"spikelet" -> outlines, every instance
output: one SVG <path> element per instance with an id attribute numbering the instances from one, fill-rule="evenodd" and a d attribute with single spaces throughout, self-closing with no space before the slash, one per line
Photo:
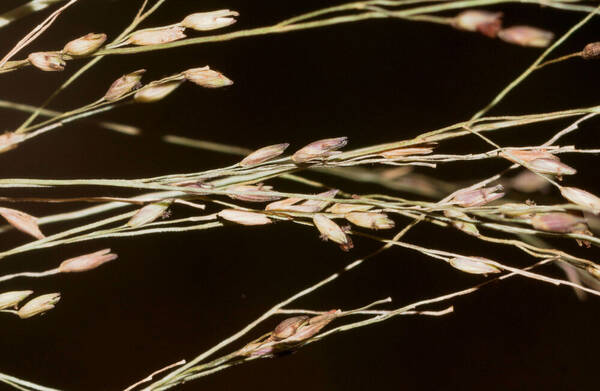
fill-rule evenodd
<path id="1" fill-rule="evenodd" d="M 233 81 L 228 78 L 221 73 L 210 69 L 207 65 L 205 67 L 189 69 L 183 72 L 186 79 L 202 87 L 207 88 L 219 88 L 229 86 L 233 84 Z"/>
<path id="2" fill-rule="evenodd" d="M 537 47 L 546 47 L 550 44 L 554 37 L 552 32 L 529 26 L 514 26 L 498 31 L 498 37 L 506 42 L 522 46 Z"/>
<path id="3" fill-rule="evenodd" d="M 7 208 L 0 208 L 0 215 L 10 224 L 17 229 L 30 235 L 37 239 L 41 239 L 45 237 L 41 231 L 37 223 L 37 218 L 25 213 L 18 210 Z"/>
<path id="4" fill-rule="evenodd" d="M 332 241 L 340 245 L 341 249 L 345 251 L 349 251 L 353 246 L 352 242 L 348 235 L 343 231 L 341 227 L 334 222 L 323 214 L 315 214 L 313 218 L 313 222 L 321 234 L 323 239 L 327 239 Z"/>
<path id="5" fill-rule="evenodd" d="M 140 81 L 142 77 L 143 73 L 145 73 L 146 69 L 141 69 L 122 76 L 113 82 L 108 90 L 104 96 L 104 99 L 110 102 L 116 101 L 123 96 L 141 86 Z"/>
<path id="6" fill-rule="evenodd" d="M 498 273 L 502 271 L 496 267 L 488 262 L 491 260 L 481 257 L 455 257 L 457 258 L 452 258 L 449 262 L 453 267 L 464 272 L 474 274 L 485 274 Z"/>
<path id="7" fill-rule="evenodd" d="M 263 214 L 254 212 L 238 210 L 234 209 L 225 209 L 218 213 L 218 216 L 228 221 L 243 225 L 251 226 L 256 225 L 263 225 L 273 223 L 268 217 Z"/>
<path id="8" fill-rule="evenodd" d="M 111 249 L 104 249 L 99 251 L 68 259 L 64 261 L 59 265 L 58 270 L 63 273 L 72 272 L 82 272 L 94 269 L 105 263 L 118 258 L 117 254 L 110 253 Z"/>
<path id="9" fill-rule="evenodd" d="M 184 33 L 185 28 L 178 26 L 170 27 L 134 32 L 130 37 L 128 41 L 129 43 L 140 46 L 153 45 L 161 44 L 175 41 L 187 37 Z"/>
<path id="10" fill-rule="evenodd" d="M 103 45 L 107 38 L 106 34 L 102 34 L 89 33 L 89 34 L 71 41 L 66 44 L 61 52 L 73 56 L 83 56 L 88 55 L 96 51 Z"/>
<path id="11" fill-rule="evenodd" d="M 53 52 L 36 52 L 28 55 L 28 59 L 31 64 L 41 70 L 46 71 L 63 71 L 65 67 L 66 63 L 62 58 L 61 53 Z"/>
<path id="12" fill-rule="evenodd" d="M 290 145 L 287 143 L 283 143 L 281 144 L 277 144 L 261 148 L 253 152 L 244 158 L 239 164 L 240 166 L 245 167 L 257 165 L 272 159 L 281 155 L 286 149 Z"/>
<path id="13" fill-rule="evenodd" d="M 41 314 L 50 310 L 54 308 L 56 303 L 60 300 L 60 293 L 52 293 L 38 296 L 28 302 L 17 311 L 17 315 L 22 319 L 29 318 L 36 315 Z"/>
<path id="14" fill-rule="evenodd" d="M 335 138 L 325 139 L 313 142 L 302 148 L 293 154 L 292 159 L 295 163 L 304 163 L 314 159 L 324 159 L 335 154 L 337 149 L 341 148 L 346 145 L 348 141 L 347 137 Z"/>
<path id="15" fill-rule="evenodd" d="M 237 21 L 234 17 L 240 16 L 238 12 L 225 9 L 216 11 L 191 14 L 185 17 L 183 21 L 179 25 L 198 31 L 208 31 L 222 28 L 233 24 Z"/>

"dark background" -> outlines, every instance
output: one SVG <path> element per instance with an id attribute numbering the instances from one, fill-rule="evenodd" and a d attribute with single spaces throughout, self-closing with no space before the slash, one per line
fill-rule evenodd
<path id="1" fill-rule="evenodd" d="M 136 125 L 145 131 L 140 138 L 117 134 L 83 121 L 43 135 L 0 157 L 1 177 L 60 178 L 139 178 L 214 168 L 237 162 L 237 157 L 165 144 L 159 136 L 169 133 L 254 148 L 289 141 L 294 149 L 322 137 L 350 136 L 350 148 L 403 139 L 469 118 L 542 53 L 539 49 L 523 48 L 442 26 L 398 20 L 374 20 L 360 23 L 141 54 L 108 57 L 59 97 L 51 107 L 63 111 L 96 100 L 120 74 L 146 67 L 146 81 L 194 67 L 209 65 L 236 81 L 231 88 L 210 91 L 186 84 L 159 104 L 132 105 L 104 114 L 100 118 Z M 291 224 L 252 228 L 232 227 L 211 231 L 88 242 L 14 256 L 2 261 L 2 273 L 53 268 L 60 260 L 110 246 L 121 258 L 93 272 L 34 280 L 12 280 L 0 290 L 33 289 L 37 293 L 62 292 L 62 301 L 48 315 L 23 321 L 8 315 L 3 316 L 0 337 L 0 371 L 63 390 L 119 390 L 170 363 L 194 356 L 231 335 L 278 302 L 378 248 L 373 242 L 358 238 L 350 254 L 319 240 L 315 231 Z M 455 301 L 455 313 L 441 318 L 400 317 L 377 325 L 340 334 L 280 359 L 255 361 L 185 385 L 180 390 L 212 389 L 315 390 L 407 389 L 416 390 L 597 389 L 598 327 L 600 313 L 598 297 L 579 302 L 571 290 L 516 277 Z M 395 307 L 472 286 L 482 278 L 457 272 L 442 263 L 409 251 L 394 248 L 292 306 L 311 309 L 354 308 L 391 295 Z M 523 114 L 597 105 L 598 63 L 576 60 L 535 73 L 495 110 L 494 114 Z M 94 30 L 115 37 L 130 19 L 141 1 L 84 0 L 72 7 L 20 57 L 31 51 L 57 49 L 69 40 Z M 271 24 L 296 14 L 343 2 L 319 0 L 285 1 L 197 1 L 169 0 L 144 26 L 171 24 L 191 12 L 230 8 L 242 13 L 234 30 Z M 515 250 L 483 244 L 460 233 L 421 224 L 405 240 L 432 247 L 493 258 L 515 266 L 527 266 L 532 260 Z M 83 62 L 70 62 L 65 73 L 45 73 L 31 67 L 1 76 L 0 98 L 38 105 Z M 529 23 L 562 34 L 584 15 L 524 5 L 503 7 L 506 25 Z M 420 171 L 448 181 L 481 179 L 507 166 L 503 161 L 450 165 Z M 495 142 L 515 146 L 541 142 L 569 123 L 561 121 L 494 133 Z M 598 193 L 596 161 L 592 156 L 568 156 L 563 159 L 581 172 L 566 183 Z M 43 12 L 1 29 L 0 53 L 5 53 L 49 12 Z M 10 192 L 4 194 L 85 195 L 124 195 L 132 192 L 100 188 L 78 188 L 66 190 Z M 554 54 L 572 53 L 597 38 L 598 21 L 593 21 Z M 589 121 L 564 142 L 597 149 L 596 121 Z M 480 140 L 466 137 L 447 145 L 455 153 L 488 150 Z M 370 193 L 390 190 L 312 175 L 351 192 Z M 18 207 L 39 217 L 83 205 L 51 206 L 29 204 Z M 222 352 L 237 348 L 275 326 L 278 320 L 273 318 Z M 3 129 L 14 129 L 25 118 L 24 114 L 1 110 Z M 5 233 L 1 246 L 7 249 L 29 240 L 20 233 Z M 561 248 L 594 259 L 598 249 L 581 250 L 573 242 L 559 241 Z M 46 225 L 47 235 L 66 229 L 70 224 Z M 558 200 L 557 196 L 533 194 L 533 200 Z M 173 217 L 185 217 L 188 208 L 174 208 Z M 0 12 L 22 3 L 4 0 Z M 559 270 L 550 266 L 542 271 L 560 277 Z M 289 184 L 276 182 L 278 189 L 289 190 Z"/>

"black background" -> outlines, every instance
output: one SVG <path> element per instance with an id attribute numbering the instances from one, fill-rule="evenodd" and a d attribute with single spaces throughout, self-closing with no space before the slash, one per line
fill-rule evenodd
<path id="1" fill-rule="evenodd" d="M 169 133 L 254 148 L 289 141 L 294 149 L 322 137 L 349 136 L 350 148 L 403 139 L 469 118 L 542 53 L 539 49 L 523 48 L 442 26 L 397 20 L 374 20 L 360 23 L 141 54 L 108 57 L 61 95 L 51 107 L 63 111 L 96 100 L 120 74 L 146 67 L 145 81 L 208 64 L 236 81 L 232 87 L 210 91 L 186 84 L 166 99 L 154 105 L 132 105 L 104 114 L 100 118 L 139 126 L 144 132 L 140 138 L 116 134 L 84 120 L 37 138 L 0 157 L 1 177 L 60 178 L 136 178 L 197 171 L 235 163 L 237 157 L 165 144 L 159 136 Z M 231 227 L 212 231 L 96 241 L 27 253 L 2 260 L 2 273 L 46 269 L 69 257 L 110 246 L 121 258 L 93 272 L 34 280 L 12 280 L 0 290 L 33 289 L 38 293 L 60 291 L 63 296 L 55 311 L 25 321 L 3 315 L 0 336 L 0 371 L 64 390 L 118 390 L 181 358 L 191 358 L 237 331 L 278 302 L 377 248 L 375 243 L 358 238 L 350 254 L 319 240 L 315 231 L 299 226 L 280 224 L 258 228 Z M 208 389 L 323 390 L 404 389 L 416 390 L 597 389 L 599 298 L 578 301 L 571 289 L 515 278 L 453 302 L 456 313 L 440 318 L 401 317 L 377 325 L 341 334 L 279 359 L 255 361 L 180 387 L 184 390 Z M 392 249 L 292 306 L 312 309 L 353 308 L 390 295 L 398 306 L 475 285 L 481 278 L 460 273 L 442 263 L 406 250 Z M 494 114 L 521 114 L 597 105 L 598 63 L 576 60 L 535 73 L 495 110 Z M 80 0 L 26 51 L 58 49 L 69 40 L 94 30 L 115 37 L 133 16 L 140 1 Z M 285 1 L 197 1 L 169 0 L 144 26 L 172 24 L 191 12 L 230 8 L 242 13 L 233 30 L 267 25 L 297 14 L 342 2 L 319 0 Z M 436 248 L 487 256 L 515 266 L 527 266 L 532 260 L 515 250 L 483 244 L 458 232 L 423 225 L 412 231 L 406 240 Z M 83 62 L 70 62 L 65 73 L 44 73 L 31 67 L 1 76 L 0 98 L 38 105 Z M 528 23 L 562 34 L 584 15 L 530 6 L 503 6 L 506 25 Z M 507 166 L 502 161 L 471 164 L 451 164 L 421 171 L 445 180 L 478 180 Z M 514 146 L 540 142 L 569 123 L 561 121 L 495 133 L 497 143 Z M 581 172 L 566 182 L 598 193 L 596 161 L 592 156 L 570 156 L 563 159 Z M 1 30 L 0 53 L 6 53 L 28 30 L 45 18 L 45 11 Z M 554 54 L 571 53 L 597 38 L 598 21 L 592 21 Z M 66 190 L 10 192 L 4 194 L 85 195 L 125 195 L 131 192 L 100 188 L 78 188 Z M 598 147 L 595 121 L 588 121 L 575 136 L 564 140 L 582 147 Z M 307 174 L 352 192 L 369 193 L 389 190 Z M 447 144 L 453 152 L 483 151 L 489 148 L 473 137 Z M 39 217 L 72 208 L 29 204 L 18 207 Z M 2 109 L 2 127 L 7 130 L 17 127 L 25 115 Z M 271 319 L 228 349 L 235 349 L 273 327 L 278 321 Z M 1 246 L 7 249 L 28 240 L 20 233 L 5 233 Z M 572 242 L 560 241 L 562 248 L 594 259 L 597 249 L 581 250 Z M 70 224 L 53 224 L 43 228 L 48 235 L 66 229 Z M 533 195 L 533 200 L 558 200 L 557 195 Z M 7 10 L 22 2 L 4 0 L 0 9 Z M 174 208 L 173 217 L 185 217 L 188 208 Z M 276 182 L 278 190 L 297 189 L 283 182 Z M 550 266 L 542 271 L 560 277 L 559 270 Z"/>

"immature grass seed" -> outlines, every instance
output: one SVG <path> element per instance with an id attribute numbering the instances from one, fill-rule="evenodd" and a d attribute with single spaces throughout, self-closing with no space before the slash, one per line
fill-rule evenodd
<path id="1" fill-rule="evenodd" d="M 323 214 L 315 214 L 313 218 L 313 222 L 321 234 L 324 239 L 329 239 L 335 243 L 339 244 L 342 250 L 347 251 L 353 247 L 352 241 L 339 225 L 334 222 Z"/>
<path id="2" fill-rule="evenodd" d="M 272 333 L 273 340 L 282 340 L 290 337 L 295 334 L 300 326 L 308 322 L 309 317 L 303 315 L 285 319 L 285 320 L 278 324 Z"/>
<path id="3" fill-rule="evenodd" d="M 315 335 L 328 324 L 339 316 L 341 312 L 340 310 L 332 310 L 326 313 L 312 317 L 302 315 L 289 318 L 279 323 L 272 332 L 248 344 L 238 351 L 239 355 L 244 356 L 259 357 L 292 350 L 302 343 Z"/>
<path id="4" fill-rule="evenodd" d="M 116 101 L 124 95 L 140 87 L 141 83 L 142 76 L 146 71 L 145 69 L 141 69 L 122 76 L 113 82 L 104 96 L 104 99 L 110 102 Z"/>
<path id="5" fill-rule="evenodd" d="M 451 200 L 451 202 L 464 207 L 468 207 L 481 206 L 503 197 L 505 195 L 502 185 L 497 185 L 490 188 L 475 189 L 471 190 L 468 189 L 457 192 Z"/>
<path id="6" fill-rule="evenodd" d="M 499 155 L 515 163 L 518 163 L 517 159 L 522 161 L 529 162 L 536 159 L 542 159 L 561 160 L 555 155 L 550 153 L 543 149 L 513 149 L 509 148 L 504 151 L 499 153 Z"/>
<path id="7" fill-rule="evenodd" d="M 530 168 L 535 171 L 541 174 L 548 174 L 560 177 L 564 175 L 573 175 L 577 173 L 576 169 L 565 164 L 557 160 L 553 159 L 540 158 L 528 162 Z"/>
<path id="8" fill-rule="evenodd" d="M 34 292 L 31 290 L 25 290 L 23 291 L 13 291 L 2 293 L 0 295 L 0 310 L 11 308 L 16 308 L 19 303 L 26 298 Z"/>
<path id="9" fill-rule="evenodd" d="M 506 42 L 522 46 L 535 47 L 546 47 L 550 44 L 554 37 L 552 32 L 529 26 L 514 26 L 500 30 L 498 33 L 498 37 Z"/>
<path id="10" fill-rule="evenodd" d="M 239 164 L 240 166 L 245 167 L 257 165 L 270 160 L 281 155 L 289 146 L 289 143 L 282 143 L 261 148 L 251 153 L 242 160 Z"/>
<path id="11" fill-rule="evenodd" d="M 411 147 L 399 148 L 386 151 L 380 153 L 379 155 L 383 157 L 388 159 L 392 159 L 401 157 L 419 155 L 424 155 L 429 154 L 433 152 L 434 146 L 425 146 L 423 147 Z"/>
<path id="12" fill-rule="evenodd" d="M 292 155 L 292 160 L 296 163 L 304 163 L 314 159 L 324 159 L 335 154 L 337 149 L 344 147 L 348 141 L 348 137 L 335 138 L 325 139 L 313 142 L 302 148 Z"/>
<path id="13" fill-rule="evenodd" d="M 312 212 L 317 212 L 322 210 L 326 208 L 326 207 L 333 202 L 328 200 L 322 200 L 310 199 L 303 202 L 300 206 L 307 207 L 305 208 L 310 208 Z M 316 196 L 324 198 L 335 198 L 335 197 L 339 191 L 338 189 L 333 189 L 317 194 Z"/>
<path id="14" fill-rule="evenodd" d="M 88 55 L 96 51 L 103 45 L 107 38 L 107 35 L 102 33 L 101 34 L 89 33 L 89 34 L 69 42 L 65 45 L 62 51 L 65 55 L 66 54 L 73 56 L 83 56 Z"/>
<path id="15" fill-rule="evenodd" d="M 54 308 L 56 303 L 60 300 L 60 293 L 51 293 L 36 297 L 28 302 L 17 311 L 17 315 L 22 319 L 30 318 L 31 317 L 48 311 Z"/>
<path id="16" fill-rule="evenodd" d="M 282 197 L 276 196 L 265 195 L 253 194 L 257 192 L 270 191 L 273 189 L 272 186 L 267 186 L 259 184 L 260 185 L 237 185 L 227 188 L 227 190 L 238 192 L 244 194 L 230 194 L 228 195 L 230 198 L 249 202 L 267 202 L 280 199 Z"/>
<path id="17" fill-rule="evenodd" d="M 327 212 L 335 214 L 344 214 L 352 212 L 357 212 L 366 211 L 375 207 L 371 205 L 351 204 L 337 203 L 327 209 Z"/>
<path id="18" fill-rule="evenodd" d="M 134 98 L 135 102 L 146 103 L 151 103 L 159 101 L 166 97 L 181 85 L 184 82 L 180 80 L 176 80 L 172 81 L 164 82 L 152 84 L 151 82 L 148 86 L 143 87 L 135 93 Z"/>
<path id="19" fill-rule="evenodd" d="M 393 220 L 389 219 L 387 215 L 383 213 L 365 212 L 351 212 L 344 215 L 348 221 L 358 226 L 365 228 L 377 230 L 382 229 L 389 229 L 394 228 L 395 224 Z"/>
<path id="20" fill-rule="evenodd" d="M 295 198 L 291 197 L 293 198 L 288 198 L 281 200 L 272 202 L 266 205 L 265 209 L 266 211 L 277 210 L 289 210 L 289 207 L 303 200 L 302 198 Z"/>
<path id="21" fill-rule="evenodd" d="M 208 31 L 222 28 L 234 24 L 237 20 L 234 18 L 239 16 L 239 12 L 224 9 L 210 12 L 196 13 L 186 16 L 180 24 L 181 26 L 199 31 Z"/>
<path id="22" fill-rule="evenodd" d="M 562 195 L 568 200 L 576 204 L 592 210 L 594 214 L 600 214 L 600 198 L 591 193 L 581 189 L 573 187 L 562 187 L 560 190 Z"/>
<path id="23" fill-rule="evenodd" d="M 472 223 L 467 222 L 461 220 L 468 220 L 470 219 L 468 215 L 464 213 L 458 211 L 450 210 L 445 210 L 444 213 L 445 216 L 452 219 L 451 224 L 456 228 L 470 235 L 475 236 L 479 236 L 480 234 L 476 226 Z"/>
<path id="24" fill-rule="evenodd" d="M 481 33 L 492 38 L 496 37 L 502 26 L 502 20 L 503 12 L 492 12 L 480 10 L 467 10 L 460 13 L 452 20 L 452 27 L 462 30 Z"/>
<path id="25" fill-rule="evenodd" d="M 580 231 L 586 229 L 585 222 L 583 218 L 572 215 L 573 214 L 559 212 L 536 214 L 529 220 L 535 229 L 546 231 L 564 233 L 568 233 Z"/>
<path id="26" fill-rule="evenodd" d="M 58 52 L 35 52 L 28 55 L 28 59 L 31 64 L 41 70 L 46 71 L 64 71 L 66 63 Z"/>
<path id="27" fill-rule="evenodd" d="M 6 132 L 0 136 L 0 153 L 2 153 L 13 149 L 17 147 L 19 143 L 26 139 L 26 136 L 23 134 L 18 134 L 11 132 Z"/>
<path id="28" fill-rule="evenodd" d="M 62 262 L 58 268 L 61 273 L 74 272 L 82 272 L 94 269 L 102 265 L 103 264 L 118 258 L 118 255 L 111 253 L 111 249 L 104 249 L 99 251 L 68 259 Z"/>
<path id="29" fill-rule="evenodd" d="M 488 274 L 499 273 L 502 271 L 500 269 L 488 263 L 492 261 L 482 257 L 456 257 L 449 260 L 450 265 L 459 270 L 467 273 L 474 274 Z"/>
<path id="30" fill-rule="evenodd" d="M 128 42 L 135 45 L 141 46 L 162 44 L 175 41 L 187 37 L 184 33 L 185 28 L 178 26 L 169 27 L 150 30 L 134 32 L 129 39 Z"/>
<path id="31" fill-rule="evenodd" d="M 272 220 L 263 214 L 254 212 L 238 210 L 234 209 L 224 209 L 218 213 L 218 216 L 228 221 L 243 225 L 251 226 L 258 225 L 263 225 L 272 223 Z"/>
<path id="32" fill-rule="evenodd" d="M 37 239 L 41 239 L 45 237 L 45 236 L 41 231 L 37 223 L 37 218 L 26 213 L 22 212 L 18 210 L 7 208 L 0 208 L 0 215 L 10 224 L 15 228 L 36 238 Z"/>
<path id="33" fill-rule="evenodd" d="M 127 226 L 135 228 L 152 222 L 164 216 L 168 209 L 171 205 L 173 201 L 171 199 L 149 204 L 144 206 L 138 210 L 134 216 L 127 222 Z"/>
<path id="34" fill-rule="evenodd" d="M 205 67 L 189 69 L 183 72 L 186 79 L 202 87 L 209 88 L 219 88 L 229 86 L 234 82 L 226 77 L 221 73 L 210 69 L 209 66 L 205 66 Z"/>

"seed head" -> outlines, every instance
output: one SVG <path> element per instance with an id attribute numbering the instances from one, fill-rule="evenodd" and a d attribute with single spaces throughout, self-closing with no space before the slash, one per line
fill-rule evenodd
<path id="1" fill-rule="evenodd" d="M 219 88 L 232 85 L 233 81 L 224 76 L 222 73 L 212 70 L 207 66 L 204 67 L 189 69 L 184 72 L 183 73 L 186 79 L 202 87 L 209 88 Z"/>
<path id="2" fill-rule="evenodd" d="M 561 187 L 561 194 L 567 199 L 575 204 L 588 208 L 592 210 L 594 214 L 600 214 L 600 198 L 584 190 L 573 187 Z"/>
<path id="3" fill-rule="evenodd" d="M 530 168 L 537 172 L 541 174 L 550 174 L 559 177 L 563 175 L 573 175 L 577 173 L 577 170 L 559 161 L 552 159 L 548 159 L 542 158 L 540 159 L 536 159 L 529 162 Z"/>
<path id="4" fill-rule="evenodd" d="M 303 163 L 315 159 L 324 159 L 335 154 L 335 151 L 345 146 L 348 141 L 347 137 L 341 137 L 337 138 L 333 138 L 320 140 L 307 145 L 299 150 L 292 156 L 292 160 L 296 163 Z"/>
<path id="5" fill-rule="evenodd" d="M 35 52 L 28 55 L 28 59 L 31 64 L 36 67 L 44 71 L 63 71 L 66 63 L 62 58 L 60 53 L 56 52 Z"/>
<path id="6" fill-rule="evenodd" d="M 554 232 L 565 233 L 569 233 L 577 231 L 585 230 L 585 220 L 581 218 L 568 213 L 555 212 L 553 213 L 535 214 L 530 220 L 533 227 L 540 230 Z"/>
<path id="7" fill-rule="evenodd" d="M 116 101 L 124 95 L 140 87 L 141 85 L 140 81 L 142 77 L 143 73 L 145 73 L 146 69 L 141 69 L 122 76 L 114 81 L 106 93 L 104 99 L 110 102 Z"/>
<path id="8" fill-rule="evenodd" d="M 158 101 L 164 98 L 176 89 L 182 84 L 182 80 L 175 80 L 171 81 L 157 83 L 151 83 L 147 86 L 140 89 L 134 96 L 134 100 L 141 103 L 150 103 Z"/>
<path id="9" fill-rule="evenodd" d="M 29 318 L 38 314 L 41 314 L 54 308 L 56 303 L 60 300 L 60 293 L 51 293 L 36 297 L 28 302 L 18 310 L 17 315 L 22 319 Z"/>
<path id="10" fill-rule="evenodd" d="M 178 26 L 162 28 L 157 29 L 134 32 L 129 39 L 129 43 L 141 46 L 162 44 L 178 40 L 187 37 L 184 33 L 185 28 Z"/>
<path id="11" fill-rule="evenodd" d="M 163 216 L 167 211 L 173 201 L 171 200 L 165 200 L 159 202 L 153 203 L 146 205 L 139 209 L 137 213 L 126 223 L 130 227 L 138 227 L 152 222 Z"/>
<path id="12" fill-rule="evenodd" d="M 366 212 L 352 212 L 345 214 L 345 219 L 358 226 L 370 229 L 378 230 L 379 229 L 389 229 L 394 228 L 395 224 L 387 215 L 382 213 Z"/>
<path id="13" fill-rule="evenodd" d="M 532 47 L 547 47 L 553 39 L 554 35 L 552 32 L 529 26 L 514 26 L 498 31 L 498 37 L 506 42 L 523 46 Z"/>
<path id="14" fill-rule="evenodd" d="M 63 273 L 72 272 L 84 272 L 98 267 L 105 263 L 118 258 L 117 254 L 110 253 L 111 249 L 104 249 L 102 250 L 88 254 L 68 259 L 62 262 L 59 266 L 59 271 Z"/>
<path id="15" fill-rule="evenodd" d="M 240 16 L 238 12 L 229 10 L 219 10 L 216 11 L 200 13 L 196 13 L 186 16 L 180 24 L 181 26 L 199 31 L 207 31 L 222 28 L 233 24 L 237 21 L 234 17 Z"/>
<path id="16" fill-rule="evenodd" d="M 489 203 L 504 196 L 503 187 L 502 185 L 497 185 L 490 188 L 486 188 L 470 190 L 462 190 L 455 194 L 451 201 L 451 202 L 459 205 L 465 207 L 481 206 Z"/>
<path id="17" fill-rule="evenodd" d="M 449 263 L 455 268 L 464 272 L 474 274 L 486 274 L 497 273 L 501 272 L 501 270 L 488 262 L 494 262 L 482 257 L 458 257 L 450 259 Z"/>
<path id="18" fill-rule="evenodd" d="M 69 42 L 65 45 L 62 51 L 65 55 L 66 54 L 73 56 L 84 56 L 92 53 L 99 49 L 103 45 L 107 38 L 106 34 L 101 34 L 89 33 L 89 34 Z"/>
<path id="19" fill-rule="evenodd" d="M 288 143 L 283 143 L 281 144 L 277 144 L 261 148 L 251 153 L 242 160 L 239 165 L 243 167 L 252 166 L 265 162 L 279 156 L 286 150 L 289 145 Z"/>
<path id="20" fill-rule="evenodd" d="M 224 219 L 238 224 L 251 226 L 256 225 L 263 225 L 273 223 L 268 217 L 263 214 L 254 212 L 238 210 L 234 209 L 224 209 L 218 213 L 218 216 Z"/>
<path id="21" fill-rule="evenodd" d="M 586 45 L 583 50 L 581 55 L 583 59 L 589 60 L 593 59 L 597 59 L 600 58 L 600 42 L 594 42 Z"/>
<path id="22" fill-rule="evenodd" d="M 26 290 L 24 291 L 13 291 L 7 292 L 0 294 L 0 310 L 8 308 L 15 307 L 23 300 L 29 296 L 34 292 L 30 290 Z"/>
<path id="23" fill-rule="evenodd" d="M 475 32 L 479 32 L 487 36 L 494 38 L 502 26 L 502 12 L 493 12 L 478 10 L 466 10 L 457 15 L 453 20 L 452 25 L 457 29 Z"/>
<path id="24" fill-rule="evenodd" d="M 41 231 L 37 223 L 37 218 L 25 213 L 14 209 L 6 208 L 0 208 L 0 215 L 11 225 L 15 228 L 32 236 L 37 239 L 41 239 L 45 237 Z"/>
<path id="25" fill-rule="evenodd" d="M 324 239 L 329 239 L 335 243 L 339 244 L 342 250 L 347 251 L 353 247 L 352 241 L 344 231 L 334 222 L 323 214 L 315 214 L 313 218 L 313 222 L 321 234 Z"/>

